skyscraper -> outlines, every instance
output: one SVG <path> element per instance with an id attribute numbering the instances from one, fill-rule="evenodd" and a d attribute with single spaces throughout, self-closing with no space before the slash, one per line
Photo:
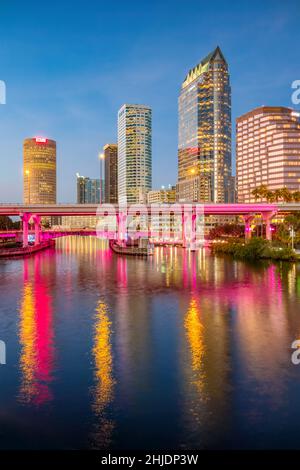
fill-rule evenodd
<path id="1" fill-rule="evenodd" d="M 25 204 L 56 204 L 56 141 L 40 137 L 35 137 L 33 138 L 28 138 L 24 140 L 23 149 L 23 199 Z"/>
<path id="2" fill-rule="evenodd" d="M 285 187 L 294 191 L 300 189 L 300 114 L 290 108 L 282 107 L 270 107 L 264 106 L 255 109 L 236 119 L 236 151 L 238 202 L 245 203 L 255 202 L 255 198 L 252 191 L 262 185 L 266 185 L 271 190 L 281 189 Z"/>
<path id="3" fill-rule="evenodd" d="M 92 179 L 88 177 L 80 176 L 77 172 L 77 204 L 99 204 L 100 200 L 100 179 Z"/>
<path id="4" fill-rule="evenodd" d="M 106 144 L 103 149 L 104 153 L 105 175 L 105 195 L 104 202 L 113 204 L 118 203 L 118 154 L 117 156 L 118 149 L 116 144 Z"/>
<path id="5" fill-rule="evenodd" d="M 227 63 L 219 47 L 218 47 L 195 67 L 189 71 L 182 85 L 179 100 L 179 129 L 177 198 L 182 201 L 219 202 L 227 202 L 226 198 L 228 184 L 227 180 L 231 175 L 231 90 Z"/>
<path id="6" fill-rule="evenodd" d="M 118 112 L 118 197 L 119 203 L 147 203 L 147 191 L 151 190 L 152 184 L 152 113 L 149 107 L 142 105 L 136 105 L 124 104 Z"/>

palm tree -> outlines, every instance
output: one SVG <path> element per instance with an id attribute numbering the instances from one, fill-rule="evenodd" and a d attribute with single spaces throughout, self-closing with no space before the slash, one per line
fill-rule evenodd
<path id="1" fill-rule="evenodd" d="M 300 202 L 300 191 L 296 191 L 294 192 L 293 192 L 292 196 L 294 201 L 296 202 Z"/>
<path id="2" fill-rule="evenodd" d="M 284 187 L 281 191 L 282 198 L 284 202 L 291 202 L 293 200 L 293 196 L 291 192 L 287 189 L 289 188 Z"/>
<path id="3" fill-rule="evenodd" d="M 282 189 L 277 189 L 274 191 L 275 201 L 278 202 L 282 197 Z"/>
<path id="4" fill-rule="evenodd" d="M 257 201 L 261 195 L 260 190 L 260 188 L 258 187 L 256 188 L 252 191 L 252 195 L 255 197 L 255 201 Z"/>
<path id="5" fill-rule="evenodd" d="M 267 185 L 261 185 L 260 188 L 260 193 L 262 197 L 262 198 L 266 198 L 267 194 L 269 193 L 269 189 L 268 189 Z"/>
<path id="6" fill-rule="evenodd" d="M 286 225 L 287 229 L 291 226 L 293 226 L 295 231 L 298 232 L 300 229 L 300 212 L 296 212 L 292 214 L 286 216 L 284 220 L 284 224 Z"/>
<path id="7" fill-rule="evenodd" d="M 267 201 L 267 202 L 271 203 L 275 201 L 276 197 L 274 192 L 270 190 L 269 189 L 266 193 L 265 197 Z"/>
<path id="8" fill-rule="evenodd" d="M 261 200 L 266 198 L 268 191 L 268 187 L 266 185 L 262 185 L 256 188 L 252 191 L 252 195 L 255 197 L 255 201 L 256 200 L 260 198 Z"/>

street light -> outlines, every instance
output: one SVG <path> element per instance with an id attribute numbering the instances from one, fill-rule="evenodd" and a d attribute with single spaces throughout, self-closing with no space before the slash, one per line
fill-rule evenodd
<path id="1" fill-rule="evenodd" d="M 28 178 L 28 202 L 30 205 L 30 171 L 27 169 L 25 172 L 25 173 Z"/>
<path id="2" fill-rule="evenodd" d="M 290 228 L 291 244 L 292 250 L 294 250 L 294 239 L 295 233 L 294 228 L 292 225 Z"/>
<path id="3" fill-rule="evenodd" d="M 104 153 L 99 153 L 100 169 L 100 204 L 102 204 L 103 186 L 102 188 L 103 174 L 103 162 L 105 158 L 105 157 Z"/>

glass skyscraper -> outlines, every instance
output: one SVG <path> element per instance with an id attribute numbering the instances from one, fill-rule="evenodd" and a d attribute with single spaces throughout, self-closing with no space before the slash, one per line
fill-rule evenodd
<path id="1" fill-rule="evenodd" d="M 152 189 L 152 113 L 149 107 L 142 105 L 136 105 L 124 104 L 118 112 L 118 199 L 120 204 L 147 203 L 147 193 Z"/>
<path id="2" fill-rule="evenodd" d="M 114 204 L 118 203 L 118 155 L 117 157 L 118 150 L 116 144 L 106 144 L 103 149 L 104 156 L 105 172 L 105 203 L 109 203 Z"/>
<path id="3" fill-rule="evenodd" d="M 227 190 L 231 173 L 231 90 L 227 63 L 219 47 L 218 47 L 188 73 L 182 85 L 179 100 L 179 128 L 177 197 L 180 201 L 219 202 L 228 202 Z"/>
<path id="4" fill-rule="evenodd" d="M 100 204 L 100 179 L 93 179 L 77 174 L 77 204 Z M 104 194 L 104 185 L 102 182 L 102 201 Z"/>

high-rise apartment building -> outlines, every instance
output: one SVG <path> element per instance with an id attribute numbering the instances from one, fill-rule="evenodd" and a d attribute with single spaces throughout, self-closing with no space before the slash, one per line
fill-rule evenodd
<path id="1" fill-rule="evenodd" d="M 105 196 L 104 201 L 107 203 L 114 204 L 118 203 L 118 148 L 116 144 L 106 144 L 103 149 L 105 170 L 104 175 L 105 173 Z"/>
<path id="2" fill-rule="evenodd" d="M 23 199 L 25 204 L 56 204 L 56 141 L 41 137 L 35 137 L 33 138 L 28 138 L 24 140 L 23 149 Z"/>
<path id="3" fill-rule="evenodd" d="M 100 204 L 100 179 L 92 179 L 88 177 L 81 176 L 77 173 L 76 178 L 77 176 L 77 204 Z M 103 189 L 103 183 L 102 186 Z"/>
<path id="4" fill-rule="evenodd" d="M 136 105 L 124 104 L 118 112 L 118 202 L 122 204 L 143 203 L 147 203 L 147 193 L 151 190 L 152 184 L 152 113 L 149 107 L 142 105 Z"/>
<path id="5" fill-rule="evenodd" d="M 182 85 L 179 100 L 179 126 L 177 198 L 182 201 L 216 202 L 226 202 L 227 196 L 228 179 L 231 175 L 231 92 L 228 65 L 219 47 L 218 47 L 195 67 L 189 71 Z"/>
<path id="6" fill-rule="evenodd" d="M 254 189 L 265 184 L 271 191 L 285 187 L 291 190 L 300 190 L 300 114 L 290 108 L 282 107 L 272 107 L 264 106 L 255 109 L 238 118 L 236 124 L 236 153 L 238 202 L 245 203 L 255 202 L 255 198 L 252 193 Z"/>

